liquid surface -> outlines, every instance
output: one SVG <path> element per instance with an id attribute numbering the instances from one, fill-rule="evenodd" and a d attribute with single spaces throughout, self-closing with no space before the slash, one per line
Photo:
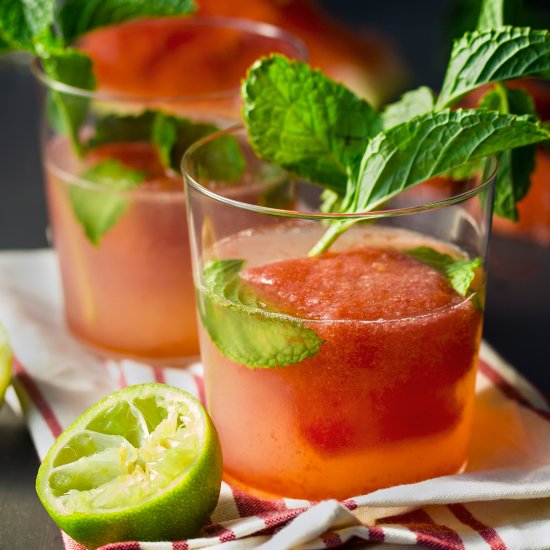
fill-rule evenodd
<path id="1" fill-rule="evenodd" d="M 395 249 L 366 247 L 346 252 L 328 253 L 318 257 L 288 260 L 246 270 L 241 277 L 268 303 L 273 305 L 280 311 L 305 318 L 320 319 L 387 320 L 427 314 L 442 307 L 457 304 L 463 301 L 440 274 L 430 267 Z"/>

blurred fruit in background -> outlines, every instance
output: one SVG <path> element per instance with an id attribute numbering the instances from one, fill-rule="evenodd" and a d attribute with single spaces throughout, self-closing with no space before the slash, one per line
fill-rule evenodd
<path id="1" fill-rule="evenodd" d="M 312 0 L 241 0 L 237 3 L 218 0 L 200 0 L 198 15 L 228 16 L 266 22 L 281 27 L 304 41 L 309 50 L 311 64 L 322 69 L 334 79 L 342 82 L 377 106 L 396 95 L 405 82 L 405 72 L 399 59 L 389 44 L 381 37 L 372 33 L 358 33 L 332 18 Z M 81 45 L 94 59 L 96 73 L 103 88 L 133 93 L 148 91 L 152 95 L 182 93 L 192 93 L 194 80 L 212 79 L 212 89 L 220 89 L 220 82 L 225 81 L 228 87 L 238 85 L 247 67 L 227 64 L 210 58 L 209 51 L 219 51 L 219 44 L 213 44 L 205 38 L 199 47 L 195 46 L 197 62 L 193 70 L 176 71 L 178 50 L 188 57 L 186 38 L 179 35 L 175 25 L 169 33 L 166 26 L 156 26 L 150 21 L 140 21 L 94 32 L 87 36 Z M 115 53 L 122 49 L 129 62 L 124 68 L 115 67 L 115 60 L 121 58 Z M 227 52 L 234 46 L 231 36 L 227 36 Z"/>

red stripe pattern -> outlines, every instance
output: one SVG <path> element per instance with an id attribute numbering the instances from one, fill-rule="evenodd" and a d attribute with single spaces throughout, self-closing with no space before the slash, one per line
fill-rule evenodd
<path id="1" fill-rule="evenodd" d="M 156 382 L 165 384 L 166 382 L 164 370 L 160 367 L 156 366 L 153 369 L 154 378 Z"/>
<path id="2" fill-rule="evenodd" d="M 464 550 L 464 545 L 460 536 L 453 530 L 447 526 L 437 524 L 424 510 L 420 509 L 408 513 L 383 519 L 380 523 L 387 524 L 402 525 L 410 529 L 417 536 L 417 544 L 425 546 L 433 550 Z"/>
<path id="3" fill-rule="evenodd" d="M 209 524 L 203 528 L 203 535 L 218 544 L 233 541 L 248 535 L 270 535 L 278 531 L 310 507 L 289 508 L 284 499 L 263 499 L 248 494 L 236 488 L 232 488 L 233 498 L 240 518 L 248 518 L 254 522 L 245 533 L 238 524 L 231 524 L 232 529 L 226 527 L 223 523 Z M 416 538 L 416 544 L 434 550 L 465 550 L 464 542 L 458 532 L 445 525 L 436 523 L 428 513 L 422 509 L 380 520 L 377 525 L 365 526 L 369 541 L 384 542 L 394 537 L 394 533 L 385 533 L 385 526 L 393 526 L 407 529 L 407 537 L 412 532 Z M 55 438 L 62 432 L 62 427 L 55 414 L 39 387 L 19 360 L 14 358 L 14 373 Z M 479 370 L 504 396 L 550 422 L 550 412 L 534 405 L 512 385 L 505 378 L 498 370 L 484 361 L 479 361 Z M 487 544 L 490 550 L 507 550 L 506 545 L 495 529 L 476 518 L 464 504 L 448 504 L 447 508 L 459 522 L 476 532 Z M 327 531 L 318 539 L 325 548 L 335 548 L 344 544 L 344 536 L 334 531 Z M 141 543 L 134 541 L 111 544 L 103 548 L 111 550 L 142 550 Z M 193 377 L 202 403 L 206 402 L 203 378 L 195 373 Z M 174 550 L 189 550 L 192 541 L 176 541 L 168 544 Z M 67 549 L 78 550 L 83 548 L 63 533 L 64 542 Z M 165 372 L 160 368 L 152 368 L 156 382 L 165 383 Z M 358 505 L 355 500 L 349 499 L 340 503 L 351 511 L 357 509 Z M 125 386 L 127 381 L 120 367 L 120 386 Z"/>
<path id="4" fill-rule="evenodd" d="M 462 504 L 451 504 L 447 506 L 457 519 L 477 532 L 489 545 L 491 550 L 506 550 L 506 546 L 504 542 L 493 528 L 486 525 L 474 517 L 472 513 Z"/>
<path id="5" fill-rule="evenodd" d="M 544 419 L 550 422 L 550 412 L 536 407 L 529 401 L 494 368 L 483 360 L 479 360 L 479 371 L 485 376 L 507 397 L 524 407 L 532 411 Z"/>
<path id="6" fill-rule="evenodd" d="M 22 384 L 33 403 L 37 408 L 40 414 L 44 419 L 54 437 L 56 438 L 62 433 L 63 429 L 56 417 L 54 413 L 37 386 L 19 360 L 14 355 L 12 362 L 14 372 L 18 379 Z"/>

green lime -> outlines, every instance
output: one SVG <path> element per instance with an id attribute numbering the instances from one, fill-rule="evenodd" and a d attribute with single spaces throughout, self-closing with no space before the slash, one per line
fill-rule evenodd
<path id="1" fill-rule="evenodd" d="M 194 536 L 207 521 L 217 502 L 221 485 L 222 457 L 218 435 L 210 418 L 200 403 L 188 393 L 177 388 L 161 384 L 142 384 L 128 387 L 112 394 L 94 405 L 65 430 L 52 446 L 40 467 L 36 483 L 38 496 L 56 524 L 77 541 L 90 548 L 117 541 L 138 540 L 144 541 L 185 539 Z"/>
<path id="2" fill-rule="evenodd" d="M 3 403 L 4 397 L 6 390 L 10 383 L 11 377 L 12 352 L 7 333 L 2 324 L 0 322 L 0 407 Z"/>

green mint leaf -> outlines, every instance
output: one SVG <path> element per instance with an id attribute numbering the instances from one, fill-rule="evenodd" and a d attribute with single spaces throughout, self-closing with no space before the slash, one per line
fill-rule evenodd
<path id="1" fill-rule="evenodd" d="M 535 166 L 536 148 L 533 144 L 512 150 L 504 151 L 497 156 L 499 160 L 495 191 L 494 210 L 497 215 L 514 221 L 518 221 L 518 212 L 516 204 L 525 196 L 530 186 L 530 178 Z M 523 114 L 532 115 L 534 121 L 536 113 L 533 100 L 527 92 L 521 89 L 510 89 L 498 84 L 498 89 L 488 92 L 480 101 L 479 108 L 521 115 Z"/>
<path id="2" fill-rule="evenodd" d="M 13 49 L 13 46 L 7 41 L 9 40 L 4 39 L 2 35 L 0 34 L 0 54 L 4 54 L 7 53 Z M 1 27 L 0 29 L 0 33 L 1 33 Z"/>
<path id="3" fill-rule="evenodd" d="M 111 143 L 130 142 L 146 142 L 151 141 L 151 129 L 156 115 L 155 111 L 148 110 L 136 115 L 120 115 L 110 114 L 98 119 L 94 126 L 94 133 L 87 143 L 87 147 L 96 147 L 100 145 Z"/>
<path id="4" fill-rule="evenodd" d="M 312 69 L 303 63 L 289 60 L 281 55 L 272 55 L 255 63 L 249 71 L 242 87 L 242 94 L 244 101 L 244 118 L 250 141 L 259 157 L 272 162 L 313 182 L 323 184 L 341 195 L 345 194 L 348 177 L 358 163 L 364 150 L 366 140 L 382 129 L 382 123 L 380 117 L 367 102 L 359 98 L 343 86 L 332 81 L 319 71 Z"/>
<path id="5" fill-rule="evenodd" d="M 444 176 L 456 181 L 461 181 L 469 179 L 473 177 L 483 169 L 484 164 L 484 160 L 474 160 L 461 165 L 451 169 L 445 172 Z"/>
<path id="6" fill-rule="evenodd" d="M 134 0 L 64 0 L 59 15 L 59 23 L 64 40 L 68 43 L 83 34 L 97 28 L 117 24 L 136 19 L 150 17 L 178 16 L 191 14 L 197 8 L 192 0 L 168 0 L 156 1 Z"/>
<path id="7" fill-rule="evenodd" d="M 206 264 L 203 272 L 205 288 L 199 293 L 198 303 L 201 320 L 211 339 L 223 355 L 236 362 L 252 368 L 282 367 L 298 363 L 316 354 L 324 342 L 315 332 L 289 317 L 266 310 L 252 289 L 243 283 L 238 274 L 244 268 L 244 261 L 239 259 L 227 259 L 225 260 L 213 260 Z"/>
<path id="8" fill-rule="evenodd" d="M 69 199 L 75 215 L 92 244 L 99 245 L 101 239 L 106 232 L 111 229 L 127 209 L 129 201 L 124 195 L 117 192 L 131 190 L 144 181 L 146 175 L 142 172 L 130 169 L 114 159 L 108 159 L 97 164 L 80 175 L 81 179 L 90 183 L 95 184 L 95 188 L 76 185 L 71 185 L 69 191 Z"/>
<path id="9" fill-rule="evenodd" d="M 342 210 L 343 198 L 339 194 L 335 192 L 330 189 L 326 189 L 321 193 L 321 198 L 322 202 L 320 206 L 320 211 L 326 213 L 330 213 L 339 212 Z"/>
<path id="10" fill-rule="evenodd" d="M 502 26 L 505 24 L 504 17 L 504 0 L 482 0 L 479 18 L 477 25 L 478 30 L 494 29 Z"/>
<path id="11" fill-rule="evenodd" d="M 476 271 L 482 264 L 481 258 L 476 258 L 471 260 L 457 259 L 428 247 L 417 247 L 417 248 L 405 250 L 404 252 L 419 261 L 433 268 L 447 278 L 449 283 L 456 292 L 463 297 L 466 296 L 475 277 Z"/>
<path id="12" fill-rule="evenodd" d="M 152 141 L 158 149 L 161 159 L 167 167 L 179 172 L 181 159 L 186 150 L 196 141 L 219 130 L 217 126 L 207 123 L 196 122 L 158 112 L 154 122 L 152 132 Z M 200 178 L 227 182 L 233 182 L 240 179 L 245 167 L 245 162 L 241 148 L 234 136 L 222 136 L 198 149 L 196 156 L 197 164 L 201 167 Z"/>
<path id="13" fill-rule="evenodd" d="M 35 43 L 38 37 L 47 31 L 54 19 L 54 13 L 56 4 L 55 0 L 2 0 L 0 3 L 0 36 L 3 43 L 11 49 L 18 49 L 33 52 L 35 51 Z"/>
<path id="14" fill-rule="evenodd" d="M 550 32 L 546 30 L 533 30 L 529 28 L 518 28 L 509 26 L 496 29 L 470 32 L 454 42 L 451 57 L 436 108 L 441 109 L 451 105 L 460 99 L 466 93 L 484 84 L 530 76 L 546 78 L 550 77 Z"/>
<path id="15" fill-rule="evenodd" d="M 178 139 L 178 120 L 174 117 L 160 114 L 154 118 L 152 127 L 151 136 L 152 141 L 157 148 L 161 161 L 165 167 L 170 168 L 172 167 L 171 153 Z"/>
<path id="16" fill-rule="evenodd" d="M 492 111 L 459 109 L 455 111 L 447 110 L 423 115 L 380 134 L 369 141 L 362 160 L 356 184 L 350 187 L 350 193 L 345 199 L 346 212 L 361 212 L 375 209 L 402 191 L 435 176 L 462 165 L 505 150 L 541 142 L 548 139 L 549 133 L 538 123 L 533 121 L 531 117 L 502 114 Z M 334 223 L 309 254 L 315 255 L 326 250 L 337 237 L 358 220 L 348 220 Z"/>
<path id="17" fill-rule="evenodd" d="M 75 150 L 78 154 L 82 154 L 82 147 L 79 137 L 79 131 L 88 114 L 89 98 L 76 94 L 68 93 L 50 88 L 48 92 L 48 114 L 54 128 L 68 135 Z M 92 63 L 89 57 L 73 49 L 57 49 L 50 52 L 42 61 L 44 70 L 49 77 L 59 82 L 85 90 L 91 90 L 95 88 L 95 79 L 92 68 Z"/>
<path id="18" fill-rule="evenodd" d="M 220 130 L 215 125 L 169 115 L 159 111 L 148 110 L 136 115 L 119 116 L 111 114 L 96 121 L 94 134 L 86 145 L 93 147 L 108 143 L 141 141 L 153 143 L 158 150 L 161 161 L 166 168 L 179 172 L 181 159 L 186 149 L 197 140 Z M 245 161 L 239 144 L 233 136 L 224 136 L 201 149 L 200 153 L 204 158 L 199 162 L 204 172 L 200 175 L 213 180 L 231 182 L 240 179 L 245 167 Z"/>
<path id="19" fill-rule="evenodd" d="M 377 136 L 367 145 L 361 164 L 352 211 L 362 211 L 374 208 L 411 186 L 463 164 L 509 149 L 540 142 L 548 139 L 548 132 L 528 116 L 515 116 L 488 111 L 460 110 L 445 111 L 423 115 Z"/>
<path id="20" fill-rule="evenodd" d="M 417 116 L 422 115 L 434 110 L 435 104 L 435 97 L 433 91 L 427 87 L 423 86 L 403 94 L 398 101 L 386 106 L 382 114 L 384 130 L 391 128 L 401 123 L 406 122 Z"/>

